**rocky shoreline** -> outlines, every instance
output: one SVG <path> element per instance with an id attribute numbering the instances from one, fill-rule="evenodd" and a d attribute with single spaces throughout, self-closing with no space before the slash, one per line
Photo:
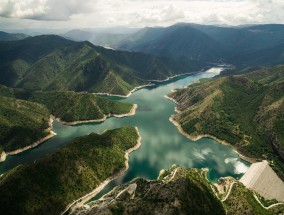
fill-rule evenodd
<path id="1" fill-rule="evenodd" d="M 169 77 L 165 79 L 161 80 L 147 80 L 145 81 L 150 82 L 150 83 L 148 84 L 138 86 L 132 89 L 127 95 L 123 95 L 108 93 L 101 92 L 95 93 L 93 94 L 99 95 L 116 96 L 116 97 L 127 98 L 133 94 L 131 93 L 133 93 L 138 90 L 142 88 L 150 86 L 154 86 L 156 85 L 155 83 L 151 83 L 152 82 L 160 83 L 171 80 L 171 79 L 181 76 L 186 75 L 190 75 L 194 73 L 192 72 L 190 73 L 185 73 L 172 76 Z"/>

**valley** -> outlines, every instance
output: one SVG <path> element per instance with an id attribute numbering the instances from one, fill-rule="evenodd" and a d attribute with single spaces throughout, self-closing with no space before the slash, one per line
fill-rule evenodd
<path id="1" fill-rule="evenodd" d="M 6 214 L 69 214 L 73 215 L 110 214 L 259 214 L 270 215 L 283 213 L 284 165 L 284 57 L 284 24 L 245 25 L 235 26 L 176 23 L 161 27 L 98 29 L 46 29 L 39 32 L 59 32 L 55 34 L 27 33 L 33 30 L 8 33 L 0 31 L 0 211 Z"/>

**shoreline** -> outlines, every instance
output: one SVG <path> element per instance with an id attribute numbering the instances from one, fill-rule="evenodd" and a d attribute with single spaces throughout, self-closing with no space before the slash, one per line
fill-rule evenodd
<path id="1" fill-rule="evenodd" d="M 49 120 L 49 128 L 46 129 L 46 131 L 49 131 L 49 134 L 46 136 L 38 140 L 33 143 L 22 148 L 20 148 L 16 150 L 10 151 L 6 151 L 8 152 L 3 151 L 0 156 L 0 163 L 5 161 L 8 155 L 15 155 L 21 153 L 25 151 L 33 148 L 36 147 L 49 139 L 57 135 L 56 133 L 52 131 L 53 127 L 52 125 L 53 123 L 53 117 L 51 116 Z"/>
<path id="2" fill-rule="evenodd" d="M 124 174 L 129 168 L 129 162 L 128 164 L 129 158 L 129 154 L 134 151 L 138 149 L 141 145 L 141 140 L 142 138 L 139 132 L 137 127 L 135 127 L 135 129 L 138 135 L 138 137 L 136 145 L 129 149 L 125 151 L 124 158 L 125 156 L 125 167 L 109 177 L 97 186 L 94 190 L 82 197 L 69 204 L 66 208 L 61 214 L 62 215 L 66 214 L 69 210 L 74 211 L 75 209 L 84 205 L 84 203 L 88 201 L 97 195 L 108 183 Z"/>
<path id="3" fill-rule="evenodd" d="M 164 99 L 165 98 L 171 101 L 176 104 L 178 104 L 178 102 L 174 99 L 168 96 L 169 95 L 164 95 Z"/>
<path id="4" fill-rule="evenodd" d="M 189 139 L 193 141 L 197 141 L 203 138 L 208 138 L 212 139 L 221 144 L 224 145 L 231 147 L 238 155 L 241 159 L 246 161 L 250 163 L 254 163 L 257 162 L 257 159 L 248 157 L 244 155 L 237 151 L 237 149 L 231 144 L 226 141 L 218 139 L 218 138 L 212 135 L 208 134 L 202 134 L 195 136 L 189 134 L 184 131 L 179 123 L 173 119 L 173 117 L 172 115 L 169 119 L 169 121 L 173 123 L 178 129 L 180 133 Z"/>
<path id="5" fill-rule="evenodd" d="M 135 87 L 131 90 L 129 92 L 127 95 L 121 95 L 117 94 L 107 93 L 102 92 L 94 93 L 92 94 L 99 95 L 114 96 L 114 97 L 127 98 L 131 96 L 134 92 L 145 87 L 152 86 L 156 85 L 155 84 L 149 83 L 150 84 L 146 84 Z"/>
<path id="6" fill-rule="evenodd" d="M 101 122 L 105 121 L 108 117 L 114 117 L 121 118 L 129 116 L 132 116 L 136 114 L 136 109 L 137 111 L 138 105 L 134 103 L 131 109 L 128 113 L 122 114 L 111 114 L 105 115 L 101 118 L 100 119 L 88 120 L 75 121 L 71 122 L 66 122 L 60 119 L 61 118 L 56 118 L 54 115 L 53 118 L 57 120 L 61 123 L 65 125 L 77 125 L 87 123 L 97 122 Z"/>
<path id="7" fill-rule="evenodd" d="M 147 80 L 151 82 L 156 82 L 160 83 L 171 80 L 172 79 L 180 76 L 187 75 L 191 75 L 195 73 L 193 72 L 187 72 L 189 73 L 185 73 L 174 75 L 162 80 Z M 198 71 L 197 73 L 199 73 Z"/>
<path id="8" fill-rule="evenodd" d="M 114 96 L 116 97 L 127 98 L 133 94 L 136 91 L 145 87 L 151 86 L 155 86 L 156 84 L 157 83 L 161 83 L 165 82 L 177 77 L 185 75 L 189 75 L 201 73 L 202 71 L 198 72 L 194 72 L 179 74 L 172 76 L 169 77 L 165 79 L 161 80 L 145 80 L 146 82 L 150 82 L 149 84 L 146 84 L 135 87 L 126 95 L 121 95 L 117 94 L 107 93 L 102 92 L 94 93 L 92 94 L 101 95 Z M 152 82 L 157 82 L 156 83 L 151 83 Z"/>

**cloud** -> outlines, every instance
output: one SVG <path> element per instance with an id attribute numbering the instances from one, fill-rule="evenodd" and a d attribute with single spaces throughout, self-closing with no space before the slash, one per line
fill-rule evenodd
<path id="1" fill-rule="evenodd" d="M 229 163 L 233 165 L 234 167 L 234 173 L 236 174 L 240 174 L 245 173 L 248 169 L 249 167 L 245 165 L 245 164 L 238 160 L 238 158 L 227 158 L 223 161 L 227 164 L 229 164 Z"/>
<path id="2" fill-rule="evenodd" d="M 81 27 L 102 27 L 123 26 L 134 27 L 157 26 L 168 26 L 178 22 L 186 22 L 204 24 L 221 24 L 232 25 L 266 23 L 284 23 L 284 0 L 154 0 L 86 0 L 82 1 L 76 0 L 4 0 L 0 0 L 0 17 L 4 17 L 10 19 L 22 19 L 43 21 L 40 25 L 46 21 L 56 21 L 51 24 L 46 24 L 58 27 L 64 26 L 76 28 Z M 14 25 L 16 25 L 18 20 L 14 20 Z M 31 25 L 36 25 L 34 21 Z M 1 26 L 1 18 L 0 20 L 0 28 Z"/>
<path id="3" fill-rule="evenodd" d="M 206 148 L 201 150 L 194 149 L 192 153 L 196 158 L 202 160 L 206 160 L 206 156 L 207 156 L 212 153 L 214 152 L 209 148 Z"/>
<path id="4" fill-rule="evenodd" d="M 82 3 L 77 0 L 59 0 L 61 1 L 55 0 L 20 0 L 22 1 L 14 0 L 0 0 L 0 16 L 8 18 L 19 18 L 37 20 L 56 20 L 60 21 L 67 20 L 74 14 L 87 13 L 92 11 L 90 6 L 91 2 L 90 0 L 86 0 Z"/>

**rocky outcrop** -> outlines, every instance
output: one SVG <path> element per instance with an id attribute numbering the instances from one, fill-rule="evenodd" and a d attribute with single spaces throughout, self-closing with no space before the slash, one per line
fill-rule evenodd
<path id="1" fill-rule="evenodd" d="M 165 215 L 176 214 L 225 214 L 225 211 L 221 203 L 212 192 L 209 181 L 207 181 L 204 170 L 190 169 L 186 170 L 176 166 L 174 166 L 169 170 L 161 171 L 159 178 L 157 180 L 151 181 L 144 179 L 138 178 L 124 185 L 119 186 L 98 200 L 83 206 L 73 211 L 72 215 L 112 214 L 161 214 Z"/>
<path id="2" fill-rule="evenodd" d="M 2 162 L 6 160 L 6 156 L 7 156 L 5 152 L 3 150 L 0 155 L 0 162 Z"/>

